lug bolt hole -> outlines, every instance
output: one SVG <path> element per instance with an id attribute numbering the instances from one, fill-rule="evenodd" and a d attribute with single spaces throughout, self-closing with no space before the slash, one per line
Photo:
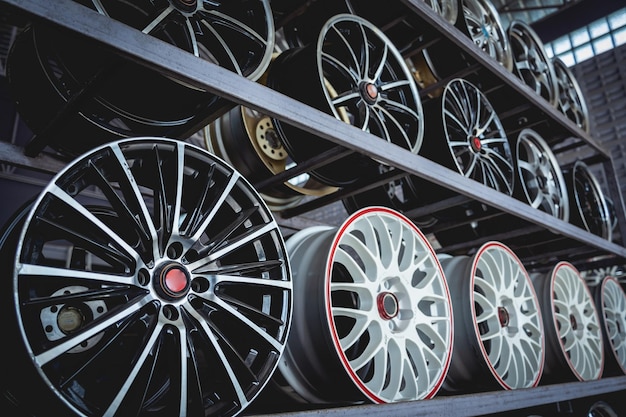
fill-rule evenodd
<path id="1" fill-rule="evenodd" d="M 178 311 L 174 306 L 170 305 L 165 305 L 162 311 L 165 318 L 169 320 L 174 321 L 178 319 L 179 315 Z"/>
<path id="2" fill-rule="evenodd" d="M 177 242 L 176 242 L 172 244 L 167 248 L 167 256 L 171 259 L 175 259 L 179 258 L 182 254 L 183 248 L 181 243 Z"/>

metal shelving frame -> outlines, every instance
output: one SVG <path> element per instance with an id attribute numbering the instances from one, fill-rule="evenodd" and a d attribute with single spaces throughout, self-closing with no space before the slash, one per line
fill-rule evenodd
<path id="1" fill-rule="evenodd" d="M 448 201 L 417 209 L 415 214 L 426 213 L 430 210 L 467 201 L 476 201 L 529 223 L 531 230 L 548 232 L 571 243 L 562 255 L 581 253 L 582 266 L 600 262 L 623 263 L 626 259 L 626 245 L 611 242 L 535 209 L 522 202 L 462 176 L 432 161 L 394 145 L 257 83 L 244 78 L 175 47 L 95 12 L 70 0 L 0 0 L 0 12 L 25 16 L 29 19 L 42 20 L 80 34 L 128 59 L 199 88 L 218 95 L 231 102 L 255 109 L 319 136 L 338 145 L 329 155 L 323 155 L 256 185 L 259 189 L 281 182 L 304 171 L 314 169 L 348 153 L 359 152 L 394 167 L 391 174 L 379 181 L 383 183 L 394 176 L 412 174 L 459 194 Z M 369 415 L 450 415 L 467 416 L 500 412 L 594 395 L 626 390 L 626 376 L 601 379 L 597 381 L 559 384 L 530 389 L 444 397 L 418 403 L 391 404 L 384 406 L 364 406 L 327 409 L 322 413 L 336 416 Z M 588 135 L 480 50 L 454 27 L 442 19 L 420 0 L 402 0 L 409 10 L 474 59 L 482 69 L 490 72 L 562 130 L 564 138 L 577 138 L 570 147 L 587 146 L 593 150 L 595 159 L 603 164 L 610 179 L 615 177 L 610 155 Z M 61 163 L 44 154 L 25 156 L 22 148 L 3 144 L 0 148 L 0 161 L 36 170 L 54 171 Z M 359 190 L 340 190 L 336 195 L 323 197 L 286 212 L 285 217 L 295 216 L 312 208 L 321 207 Z M 621 237 L 626 237 L 622 195 L 612 196 L 616 203 Z M 286 414 L 300 417 L 318 415 L 319 410 Z M 189 136 L 197 131 L 198 125 L 189 130 Z M 503 232 L 501 238 L 512 237 Z"/>

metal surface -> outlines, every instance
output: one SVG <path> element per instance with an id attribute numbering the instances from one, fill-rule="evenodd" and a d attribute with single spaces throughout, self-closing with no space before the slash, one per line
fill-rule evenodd
<path id="1" fill-rule="evenodd" d="M 577 80 L 574 75 L 561 59 L 555 57 L 552 59 L 557 85 L 557 96 L 558 94 L 557 105 L 558 109 L 583 130 L 586 132 L 590 131 L 589 113 L 586 102 Z"/>
<path id="2" fill-rule="evenodd" d="M 594 288 L 594 300 L 600 316 L 605 350 L 605 354 L 607 359 L 603 375 L 621 375 L 626 374 L 626 293 L 616 278 L 612 276 L 607 276 L 600 281 L 600 285 Z"/>
<path id="3" fill-rule="evenodd" d="M 41 193 L 25 216 L 16 245 L 2 247 L 4 267 L 13 270 L 12 291 L 4 291 L 3 306 L 12 306 L 15 322 L 9 321 L 9 327 L 17 329 L 6 346 L 15 360 L 2 378 L 9 378 L 16 368 L 26 376 L 19 385 L 3 379 L 2 384 L 30 413 L 41 415 L 74 413 L 81 416 L 111 415 L 236 415 L 246 408 L 272 376 L 285 345 L 291 317 L 291 282 L 287 255 L 278 225 L 250 184 L 233 169 L 206 151 L 174 140 L 158 138 L 138 138 L 112 143 L 88 153 L 63 169 Z M 44 398 L 55 397 L 61 407 L 40 411 L 44 404 L 26 401 L 33 396 Z M 92 188 L 102 192 L 102 201 L 89 198 Z"/>
<path id="4" fill-rule="evenodd" d="M 329 404 L 364 402 L 385 403 L 430 398 L 439 390 L 448 369 L 452 347 L 452 309 L 447 285 L 438 261 L 427 239 L 412 222 L 393 210 L 381 207 L 371 207 L 352 214 L 339 228 L 325 227 L 305 229 L 287 239 L 287 248 L 291 259 L 294 278 L 294 310 L 293 325 L 284 355 L 279 364 L 279 371 L 292 389 L 308 402 Z"/>
<path id="5" fill-rule="evenodd" d="M 544 341 L 542 320 L 538 301 L 529 277 L 522 263 L 509 248 L 498 242 L 489 242 L 482 246 L 474 256 L 442 257 L 441 262 L 449 284 L 455 313 L 455 340 L 452 360 L 444 388 L 452 392 L 477 391 L 489 389 L 517 389 L 537 386 L 544 367 Z"/>

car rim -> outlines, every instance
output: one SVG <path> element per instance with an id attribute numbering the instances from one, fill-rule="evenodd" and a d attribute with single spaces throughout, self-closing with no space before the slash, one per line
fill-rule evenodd
<path id="1" fill-rule="evenodd" d="M 270 68 L 268 80 L 269 86 L 326 112 L 341 120 L 349 119 L 350 124 L 417 154 L 421 146 L 423 133 L 422 107 L 416 84 L 402 57 L 387 37 L 371 23 L 355 15 L 339 14 L 329 19 L 322 28 L 316 43 L 286 51 L 279 56 Z M 314 136 L 302 136 L 307 133 L 294 128 L 275 119 L 274 124 L 281 133 L 286 147 L 296 161 L 301 162 L 317 155 L 322 151 L 337 146 Z M 344 160 L 314 171 L 321 180 L 330 185 L 342 186 L 356 181 L 363 173 L 358 170 L 345 170 L 346 164 Z M 311 84 L 312 90 L 293 80 L 294 71 L 317 80 Z M 314 57 L 316 67 L 312 67 Z M 372 168 L 377 169 L 377 163 Z"/>
<path id="2" fill-rule="evenodd" d="M 613 407 L 612 407 L 607 403 L 603 401 L 598 401 L 593 403 L 589 409 L 586 417 L 618 417 L 618 414 Z"/>
<path id="3" fill-rule="evenodd" d="M 426 4 L 429 6 L 446 21 L 453 25 L 456 23 L 458 16 L 458 2 L 455 0 L 425 0 Z"/>
<path id="4" fill-rule="evenodd" d="M 442 264 L 450 286 L 457 323 L 454 355 L 449 374 L 453 389 L 458 389 L 465 385 L 476 390 L 476 371 L 467 371 L 468 359 L 476 367 L 481 366 L 474 356 L 477 351 L 482 355 L 481 363 L 486 364 L 490 374 L 498 385 L 505 389 L 512 389 L 532 387 L 538 384 L 544 365 L 544 341 L 541 315 L 538 300 L 524 266 L 509 248 L 498 242 L 488 242 L 482 246 L 472 258 L 465 256 L 442 259 Z M 476 347 L 471 352 L 467 349 L 468 343 Z M 462 335 L 466 336 L 465 340 L 461 339 Z"/>
<path id="5" fill-rule="evenodd" d="M 259 196 L 242 176 L 217 158 L 199 148 L 168 139 L 139 138 L 110 143 L 71 163 L 44 189 L 26 220 L 18 246 L 14 279 L 18 324 L 32 363 L 51 392 L 79 415 L 164 415 L 236 415 L 248 405 L 271 377 L 284 347 L 291 314 L 291 283 L 286 253 L 279 228 Z"/>
<path id="6" fill-rule="evenodd" d="M 564 221 L 568 221 L 570 208 L 565 181 L 557 160 L 546 141 L 534 131 L 530 129 L 525 129 L 518 135 L 517 146 L 517 161 L 518 173 L 527 202 L 533 207 L 546 212 Z"/>
<path id="7" fill-rule="evenodd" d="M 489 0 L 462 0 L 463 17 L 464 29 L 474 43 L 476 45 L 490 56 L 495 59 L 509 71 L 513 70 L 513 63 L 507 34 L 500 21 L 498 13 Z"/>
<path id="8" fill-rule="evenodd" d="M 444 131 L 449 149 L 459 172 L 466 177 L 473 179 L 485 185 L 509 195 L 513 193 L 513 160 L 506 133 L 497 115 L 484 94 L 472 84 L 462 79 L 455 79 L 448 83 L 444 90 L 442 105 Z"/>
<path id="9" fill-rule="evenodd" d="M 566 364 L 562 368 L 566 369 L 569 374 L 581 381 L 593 380 L 601 377 L 603 369 L 604 359 L 602 339 L 598 313 L 589 290 L 584 280 L 574 266 L 566 262 L 559 262 L 548 276 L 537 275 L 534 279 L 544 306 L 546 336 L 549 340 L 551 362 L 547 360 L 551 367 L 545 371 L 552 378 L 564 376 L 559 371 L 559 363 Z"/>
<path id="10" fill-rule="evenodd" d="M 441 268 L 432 248 L 423 234 L 407 219 L 395 211 L 381 207 L 372 207 L 353 213 L 339 229 L 332 228 L 305 229 L 286 240 L 296 282 L 294 289 L 294 324 L 287 346 L 285 358 L 290 362 L 280 363 L 279 368 L 292 387 L 310 387 L 302 395 L 315 401 L 328 401 L 327 395 L 336 395 L 337 387 L 350 385 L 360 393 L 353 401 L 363 401 L 363 397 L 377 403 L 429 398 L 437 392 L 447 371 L 452 347 L 452 313 L 448 290 Z M 329 358 L 328 350 L 338 361 L 312 362 L 312 358 Z M 350 380 L 352 384 L 337 384 L 340 379 Z M 323 316 L 327 323 L 315 326 Z"/>
<path id="11" fill-rule="evenodd" d="M 517 74 L 522 81 L 551 104 L 556 107 L 558 98 L 557 83 L 554 68 L 552 61 L 548 56 L 544 46 L 540 39 L 532 28 L 524 22 L 518 21 L 514 21 L 509 25 L 508 34 L 511 46 L 514 65 Z"/>
<path id="12" fill-rule="evenodd" d="M 218 97 L 129 61 L 116 62 L 113 54 L 100 50 L 93 43 L 41 25 L 35 25 L 21 36 L 9 59 L 12 88 L 20 99 L 20 111 L 36 133 L 46 128 L 56 111 L 66 110 L 67 137 L 73 136 L 57 146 L 67 152 L 76 156 L 95 147 L 85 145 L 76 130 L 81 130 L 85 137 L 98 136 L 104 138 L 97 145 L 109 140 L 141 135 L 164 136 L 180 134 L 198 113 L 198 109 L 216 105 Z M 268 0 L 242 1 L 224 4 L 197 0 L 173 0 L 157 2 L 146 0 L 131 2 L 124 0 L 89 0 L 82 2 L 99 12 L 213 63 L 254 80 L 261 76 L 269 64 L 274 45 L 274 26 Z M 64 109 L 68 102 L 73 102 L 78 93 L 92 83 L 93 88 L 77 101 L 78 108 Z M 33 89 L 32 80 L 34 76 L 42 87 Z M 112 62 L 116 64 L 114 71 L 108 70 Z"/>
<path id="13" fill-rule="evenodd" d="M 590 170 L 588 166 L 581 161 L 577 161 L 574 165 L 572 170 L 566 177 L 566 181 L 570 181 L 568 188 L 573 195 L 569 200 L 575 202 L 576 212 L 576 218 L 580 225 L 591 233 L 602 237 L 608 240 L 612 240 L 612 229 L 611 218 L 604 194 L 596 177 Z"/>
<path id="14" fill-rule="evenodd" d="M 552 59 L 557 83 L 558 101 L 558 109 L 584 131 L 589 132 L 589 112 L 583 94 L 577 81 L 574 75 L 561 59 L 556 57 Z"/>
<path id="15" fill-rule="evenodd" d="M 602 320 L 606 346 L 612 353 L 620 369 L 622 374 L 626 373 L 626 294 L 616 279 L 612 277 L 606 277 L 602 282 L 599 288 L 599 297 L 595 296 Z"/>

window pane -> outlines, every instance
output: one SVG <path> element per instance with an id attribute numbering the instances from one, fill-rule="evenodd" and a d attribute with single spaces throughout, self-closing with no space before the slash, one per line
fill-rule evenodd
<path id="1" fill-rule="evenodd" d="M 571 49 L 571 44 L 568 37 L 567 36 L 556 39 L 553 43 L 552 42 L 554 54 L 558 55 L 567 51 Z"/>
<path id="2" fill-rule="evenodd" d="M 571 36 L 572 41 L 572 45 L 575 47 L 580 45 L 589 41 L 589 34 L 586 27 L 585 28 L 579 29 L 573 32 Z"/>
<path id="3" fill-rule="evenodd" d="M 574 50 L 576 61 L 579 63 L 589 58 L 593 57 L 593 50 L 590 44 L 586 44 Z"/>
<path id="4" fill-rule="evenodd" d="M 622 10 L 616 12 L 610 15 L 608 19 L 610 24 L 611 29 L 616 29 L 621 27 L 626 26 L 626 9 L 622 9 Z"/>
<path id="5" fill-rule="evenodd" d="M 546 52 L 546 53 L 551 59 L 554 55 L 554 52 L 552 46 L 552 44 L 544 44 L 544 48 Z"/>
<path id="6" fill-rule="evenodd" d="M 613 42 L 610 36 L 611 35 L 606 35 L 594 41 L 593 42 L 593 47 L 596 54 L 599 54 L 613 48 Z"/>
<path id="7" fill-rule="evenodd" d="M 618 30 L 617 30 L 613 33 L 615 45 L 618 46 L 626 43 L 626 26 Z"/>
<path id="8" fill-rule="evenodd" d="M 589 31 L 592 39 L 597 38 L 607 33 L 608 33 L 609 29 L 608 23 L 605 19 L 601 19 L 601 20 L 596 21 L 589 25 Z"/>
<path id="9" fill-rule="evenodd" d="M 561 55 L 559 55 L 559 57 L 563 62 L 566 66 L 571 67 L 575 65 L 576 61 L 574 57 L 574 55 L 571 51 Z"/>

